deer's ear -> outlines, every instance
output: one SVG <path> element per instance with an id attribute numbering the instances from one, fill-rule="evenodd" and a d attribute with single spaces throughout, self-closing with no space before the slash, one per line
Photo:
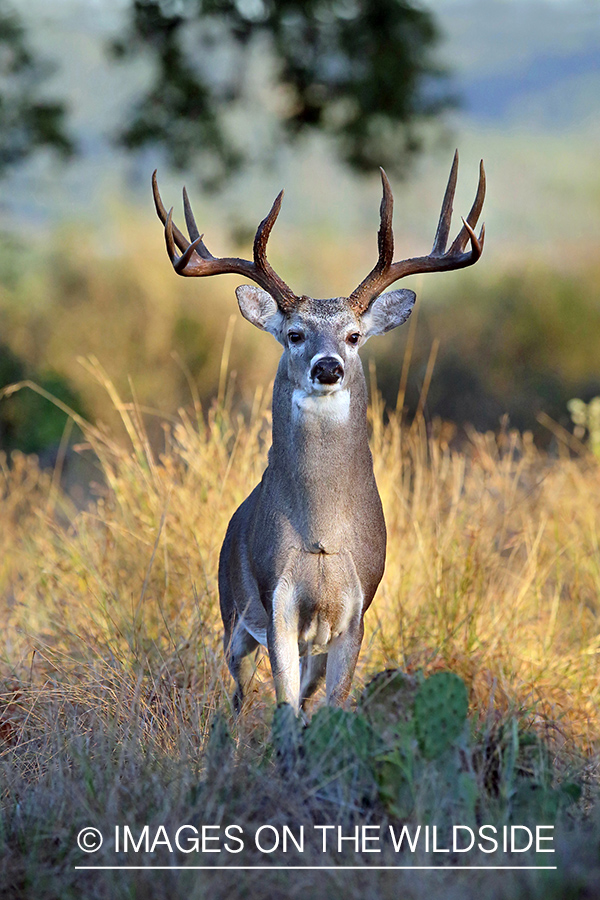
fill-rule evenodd
<path id="1" fill-rule="evenodd" d="M 283 315 L 271 295 L 257 286 L 251 285 L 242 285 L 236 288 L 236 294 L 240 310 L 243 316 L 255 326 L 272 334 L 277 340 L 282 341 Z"/>
<path id="2" fill-rule="evenodd" d="M 363 315 L 361 320 L 363 325 L 365 338 L 382 334 L 404 323 L 410 315 L 416 299 L 416 294 L 412 291 L 405 288 L 381 294 Z"/>

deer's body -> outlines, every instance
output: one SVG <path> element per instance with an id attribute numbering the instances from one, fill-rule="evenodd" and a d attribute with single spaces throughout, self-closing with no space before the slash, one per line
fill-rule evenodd
<path id="1" fill-rule="evenodd" d="M 371 602 L 383 574 L 386 544 L 385 520 L 374 476 L 367 430 L 367 391 L 359 355 L 354 351 L 343 388 L 327 393 L 310 393 L 297 386 L 288 373 L 289 360 L 284 352 L 277 372 L 273 396 L 273 442 L 263 480 L 237 510 L 230 523 L 221 554 L 219 570 L 220 600 L 231 669 L 243 687 L 238 692 L 240 702 L 251 669 L 243 670 L 243 657 L 260 643 L 268 647 L 279 700 L 285 700 L 296 706 L 309 694 L 310 680 L 323 672 L 325 659 L 307 660 L 303 666 L 303 685 L 299 680 L 298 656 L 332 655 L 327 671 L 327 692 L 330 700 L 344 700 L 350 687 L 350 667 L 345 660 L 356 660 L 362 639 L 364 614 Z M 324 312 L 338 301 L 322 301 Z"/>
<path id="2" fill-rule="evenodd" d="M 284 347 L 273 391 L 273 439 L 267 468 L 260 483 L 234 513 L 227 530 L 219 562 L 219 591 L 227 662 L 237 685 L 233 701 L 239 711 L 254 670 L 249 657 L 259 644 L 267 646 L 279 702 L 287 701 L 297 710 L 311 696 L 324 676 L 328 703 L 342 704 L 348 695 L 364 631 L 363 617 L 372 601 L 385 569 L 386 526 L 374 475 L 367 430 L 367 389 L 358 350 L 370 336 L 383 333 L 407 320 L 416 297 L 411 290 L 381 291 L 400 277 L 410 273 L 457 268 L 475 263 L 482 251 L 484 229 L 478 238 L 473 231 L 483 203 L 485 184 L 482 167 L 476 201 L 458 237 L 446 252 L 457 169 L 455 158 L 431 255 L 393 263 L 392 194 L 384 172 L 378 264 L 351 295 L 322 301 L 295 295 L 271 268 L 266 260 L 265 245 L 280 208 L 281 194 L 256 233 L 253 261 L 212 258 L 198 233 L 185 192 L 184 203 L 191 244 L 173 224 L 154 185 L 157 211 L 164 224 L 168 251 L 177 273 L 184 275 L 206 275 L 238 271 L 261 286 L 243 285 L 236 290 L 241 312 L 254 325 L 272 334 Z M 463 251 L 470 239 L 471 252 Z"/>

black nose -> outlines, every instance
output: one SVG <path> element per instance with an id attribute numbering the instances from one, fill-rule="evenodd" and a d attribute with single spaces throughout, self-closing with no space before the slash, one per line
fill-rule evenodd
<path id="1" fill-rule="evenodd" d="M 314 365 L 311 372 L 311 377 L 313 381 L 317 381 L 322 384 L 335 384 L 343 379 L 344 371 L 339 359 L 332 357 L 321 357 Z"/>

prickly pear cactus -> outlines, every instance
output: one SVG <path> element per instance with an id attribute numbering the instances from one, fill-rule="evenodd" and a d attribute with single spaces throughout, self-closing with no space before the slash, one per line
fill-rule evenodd
<path id="1" fill-rule="evenodd" d="M 394 748 L 383 754 L 378 755 L 375 760 L 379 797 L 388 812 L 396 817 L 401 818 L 409 817 L 413 811 L 415 800 L 415 788 L 417 781 L 418 762 L 415 758 L 415 749 L 408 737 L 403 743 L 400 739 Z"/>
<path id="2" fill-rule="evenodd" d="M 468 709 L 468 699 L 466 687 L 461 678 L 452 672 L 439 672 L 432 675 L 419 685 L 414 698 L 413 712 L 416 736 L 423 756 L 428 759 L 435 759 L 442 755 L 460 735 L 464 727 Z"/>
<path id="3" fill-rule="evenodd" d="M 359 708 L 377 732 L 385 745 L 393 744 L 399 732 L 405 735 L 407 727 L 412 730 L 413 707 L 414 699 L 418 686 L 417 680 L 398 669 L 390 669 L 379 673 L 366 685 L 359 702 Z"/>
<path id="4" fill-rule="evenodd" d="M 275 753 L 275 759 L 278 767 L 283 775 L 288 775 L 295 771 L 299 760 L 302 737 L 302 726 L 300 721 L 289 703 L 280 703 L 275 711 L 272 723 L 272 743 Z"/>
<path id="5" fill-rule="evenodd" d="M 348 763 L 368 760 L 373 750 L 375 736 L 367 721 L 362 715 L 334 707 L 324 706 L 316 712 L 304 733 L 304 755 L 309 764 L 314 760 L 321 768 L 328 768 L 331 762 L 338 769 L 340 763 Z"/>
<path id="6" fill-rule="evenodd" d="M 413 707 L 417 680 L 398 669 L 389 669 L 379 673 L 366 685 L 359 702 L 359 707 L 378 736 L 379 746 L 373 759 L 373 763 L 378 786 L 379 798 L 389 813 L 399 818 L 409 815 L 414 805 L 413 792 L 415 757 L 418 752 L 413 723 Z"/>
<path id="7" fill-rule="evenodd" d="M 366 718 L 360 714 L 333 707 L 322 707 L 315 714 L 303 734 L 303 766 L 305 778 L 312 783 L 322 796 L 339 803 L 360 803 L 376 795 L 377 791 L 372 763 L 372 759 L 377 743 L 377 737 Z"/>

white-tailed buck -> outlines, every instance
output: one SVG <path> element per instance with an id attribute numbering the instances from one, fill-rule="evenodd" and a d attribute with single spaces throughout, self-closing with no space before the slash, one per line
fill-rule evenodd
<path id="1" fill-rule="evenodd" d="M 475 201 L 456 239 L 447 251 L 458 165 L 455 154 L 431 254 L 393 263 L 392 192 L 384 171 L 378 240 L 379 258 L 374 268 L 349 296 L 318 300 L 295 294 L 273 270 L 266 258 L 266 244 L 280 209 L 283 190 L 255 234 L 252 262 L 236 258 L 216 258 L 209 252 L 198 231 L 185 190 L 183 196 L 189 239 L 176 227 L 161 201 L 154 172 L 153 185 L 157 213 L 164 224 L 167 250 L 175 271 L 181 276 L 207 276 L 234 272 L 256 283 L 236 288 L 241 314 L 254 325 L 272 334 L 284 346 L 273 390 L 273 432 L 268 464 L 261 481 L 232 516 L 220 554 L 219 587 L 227 664 L 236 683 L 234 702 L 239 711 L 254 670 L 249 655 L 261 644 L 268 648 L 278 702 L 287 701 L 298 711 L 325 677 L 328 704 L 342 704 L 347 699 L 363 635 L 363 619 L 383 575 L 386 550 L 386 526 L 374 476 L 367 429 L 367 387 L 358 351 L 370 336 L 382 334 L 406 321 L 415 302 L 415 292 L 405 289 L 382 293 L 392 283 L 409 274 L 459 269 L 476 263 L 483 251 L 484 227 L 478 237 L 474 231 L 485 199 L 485 174 L 482 162 Z"/>

